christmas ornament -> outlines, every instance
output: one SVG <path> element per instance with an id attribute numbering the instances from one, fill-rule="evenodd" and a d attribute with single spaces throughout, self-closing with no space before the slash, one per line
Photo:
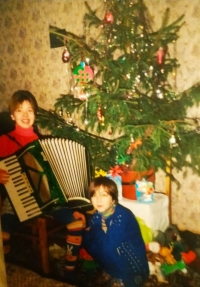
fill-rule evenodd
<path id="1" fill-rule="evenodd" d="M 131 134 L 131 139 L 129 147 L 127 150 L 127 152 L 126 152 L 128 155 L 131 154 L 132 150 L 131 146 L 134 142 L 134 139 L 132 135 Z"/>
<path id="2" fill-rule="evenodd" d="M 84 122 L 85 125 L 88 125 L 89 123 L 88 119 L 85 119 Z"/>
<path id="3" fill-rule="evenodd" d="M 87 83 L 91 81 L 93 79 L 94 73 L 91 67 L 84 64 L 86 63 L 82 62 L 81 62 L 79 66 L 76 67 L 73 71 L 74 78 L 77 83 Z"/>
<path id="4" fill-rule="evenodd" d="M 62 54 L 62 60 L 64 63 L 68 63 L 70 59 L 70 55 L 68 50 L 65 46 L 65 48 Z"/>
<path id="5" fill-rule="evenodd" d="M 87 99 L 88 97 L 88 93 L 87 93 L 83 90 L 82 89 L 78 97 L 78 98 L 83 101 Z"/>
<path id="6" fill-rule="evenodd" d="M 170 146 L 173 147 L 177 147 L 178 145 L 176 141 L 176 139 L 174 135 L 171 135 L 170 139 L 169 140 Z"/>
<path id="7" fill-rule="evenodd" d="M 111 12 L 107 12 L 105 16 L 104 20 L 106 24 L 112 24 L 114 22 L 114 18 Z"/>
<path id="8" fill-rule="evenodd" d="M 61 106 L 58 111 L 59 116 L 63 117 L 63 108 Z"/>
<path id="9" fill-rule="evenodd" d="M 170 139 L 169 140 L 170 144 L 172 145 L 176 143 L 176 139 L 174 135 L 171 135 Z"/>
<path id="10" fill-rule="evenodd" d="M 146 130 L 144 135 L 146 136 L 144 137 L 149 137 L 153 132 L 154 128 L 153 130 L 153 127 L 148 127 Z"/>
<path id="11" fill-rule="evenodd" d="M 157 58 L 157 63 L 159 64 L 163 64 L 165 56 L 165 53 L 163 48 L 161 47 L 160 47 L 157 52 L 156 54 Z"/>
<path id="12" fill-rule="evenodd" d="M 107 172 L 103 171 L 105 170 L 99 169 L 101 170 L 95 170 L 95 178 L 102 176 L 106 176 Z"/>
<path id="13" fill-rule="evenodd" d="M 161 89 L 159 87 L 156 91 L 157 96 L 159 99 L 163 99 L 163 93 Z"/>
<path id="14" fill-rule="evenodd" d="M 104 125 L 104 117 L 102 111 L 103 110 L 99 107 L 97 111 L 97 115 L 98 121 L 102 124 L 100 125 Z"/>
<path id="15" fill-rule="evenodd" d="M 73 124 L 73 120 L 70 113 L 68 111 L 67 114 L 67 123 L 69 124 Z"/>
<path id="16" fill-rule="evenodd" d="M 108 133 L 108 135 L 112 135 L 113 134 L 113 130 L 111 128 Z"/>
<path id="17" fill-rule="evenodd" d="M 75 98 L 77 98 L 83 101 L 87 99 L 89 97 L 89 93 L 85 91 L 85 87 L 84 85 L 80 83 L 79 85 L 79 83 L 75 85 L 72 91 L 73 91 L 74 97 Z"/>
<path id="18" fill-rule="evenodd" d="M 124 173 L 124 169 L 123 169 L 125 165 L 126 162 L 130 159 L 128 155 L 127 156 L 121 155 L 120 155 L 117 160 L 117 163 L 121 165 L 122 165 L 122 169 Z"/>
<path id="19" fill-rule="evenodd" d="M 78 83 L 74 86 L 73 90 L 74 98 L 77 98 L 83 101 L 87 99 L 89 97 L 89 93 L 85 90 L 85 85 L 80 83 Z"/>
<path id="20" fill-rule="evenodd" d="M 141 139 L 137 139 L 135 142 L 133 138 L 132 138 L 128 149 L 126 153 L 129 154 L 131 154 L 133 150 L 138 148 L 138 146 L 142 145 L 142 140 Z"/>

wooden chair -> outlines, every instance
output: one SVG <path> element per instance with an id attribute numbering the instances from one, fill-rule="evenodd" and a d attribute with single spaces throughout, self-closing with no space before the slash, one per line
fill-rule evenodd
<path id="1" fill-rule="evenodd" d="M 19 230 L 16 230 L 12 236 L 16 237 L 20 237 L 24 239 L 27 239 L 31 241 L 36 252 L 40 251 L 39 252 L 41 265 L 41 270 L 44 274 L 48 274 L 50 271 L 49 249 L 49 242 L 51 237 L 58 232 L 65 229 L 65 225 L 62 225 L 52 218 L 47 216 L 42 216 L 44 217 L 39 217 L 30 221 L 26 223 L 22 223 Z"/>
<path id="2" fill-rule="evenodd" d="M 59 223 L 53 218 L 49 216 L 42 216 L 31 220 L 27 222 L 21 223 L 19 229 L 16 230 L 12 235 L 12 237 L 21 237 L 21 238 L 30 240 L 35 251 L 40 253 L 39 254 L 40 262 L 41 263 L 37 264 L 41 266 L 41 270 L 44 274 L 48 274 L 50 271 L 49 248 L 49 243 L 52 236 L 58 232 L 64 230 L 65 226 Z M 0 211 L 2 206 L 1 194 L 0 197 Z"/>

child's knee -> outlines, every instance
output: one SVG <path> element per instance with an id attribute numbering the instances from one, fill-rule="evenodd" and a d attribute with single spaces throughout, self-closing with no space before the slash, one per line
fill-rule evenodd
<path id="1" fill-rule="evenodd" d="M 2 231 L 3 248 L 4 255 L 5 254 L 6 254 L 10 252 L 10 242 L 9 244 L 10 237 L 10 233 Z"/>
<path id="2" fill-rule="evenodd" d="M 10 233 L 2 231 L 2 237 L 3 241 L 7 241 L 10 240 Z"/>

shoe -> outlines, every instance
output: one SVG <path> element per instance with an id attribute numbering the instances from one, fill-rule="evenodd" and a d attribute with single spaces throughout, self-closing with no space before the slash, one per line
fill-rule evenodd
<path id="1" fill-rule="evenodd" d="M 7 245 L 3 245 L 3 251 L 4 255 L 5 255 L 9 253 L 10 253 L 11 248 L 10 245 L 6 244 Z"/>

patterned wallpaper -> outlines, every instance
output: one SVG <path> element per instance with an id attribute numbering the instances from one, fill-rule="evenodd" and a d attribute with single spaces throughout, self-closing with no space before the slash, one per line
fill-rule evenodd
<path id="1" fill-rule="evenodd" d="M 82 36 L 83 30 L 82 20 L 85 12 L 84 0 L 0 0 L 0 31 L 1 35 L 0 56 L 0 110 L 6 109 L 8 100 L 14 91 L 20 89 L 29 89 L 36 97 L 40 106 L 46 109 L 53 108 L 55 100 L 61 93 L 67 93 L 69 90 L 70 72 L 70 64 L 62 62 L 61 56 L 63 51 L 62 47 L 50 49 L 49 34 L 49 25 L 53 25 L 75 33 Z M 189 88 L 196 83 L 200 81 L 200 34 L 199 30 L 200 20 L 200 6 L 198 0 L 145 0 L 150 12 L 155 29 L 159 27 L 164 12 L 167 7 L 171 9 L 170 18 L 170 22 L 177 19 L 180 15 L 185 14 L 185 23 L 180 32 L 180 37 L 175 45 L 176 50 L 172 46 L 171 52 L 179 59 L 180 67 L 177 72 L 177 77 L 176 86 L 178 91 L 182 91 Z M 184 179 L 181 173 L 178 176 L 182 184 L 178 191 L 176 185 L 172 184 L 172 221 L 180 227 L 200 233 L 200 226 L 198 220 L 200 217 L 200 190 L 198 187 L 200 182 L 200 178 L 196 178 L 189 170 L 189 175 Z M 156 175 L 156 189 L 159 191 L 165 191 L 165 174 L 161 172 Z M 88 0 L 89 5 L 94 8 L 100 6 L 100 0 Z M 194 107 L 188 111 L 189 115 L 198 116 L 200 109 Z"/>
<path id="2" fill-rule="evenodd" d="M 49 32 L 49 25 L 53 25 L 59 27 L 64 28 L 79 35 L 83 34 L 82 19 L 84 12 L 84 0 L 78 0 L 76 1 L 70 0 L 0 0 L 0 26 L 1 34 L 0 57 L 0 92 L 1 108 L 7 108 L 7 100 L 16 89 L 28 89 L 35 95 L 39 103 L 39 105 L 47 109 L 51 108 L 59 94 L 68 92 L 69 86 L 70 64 L 63 64 L 61 57 L 64 48 L 50 49 Z M 93 1 L 89 0 L 90 5 Z"/>

